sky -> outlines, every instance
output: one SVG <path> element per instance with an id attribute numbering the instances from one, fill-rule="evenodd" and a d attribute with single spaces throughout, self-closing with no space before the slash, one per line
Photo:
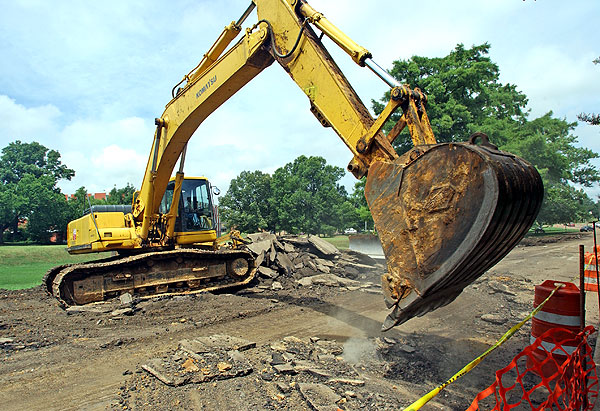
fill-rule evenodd
<path id="1" fill-rule="evenodd" d="M 160 116 L 171 97 L 171 88 L 196 65 L 227 24 L 241 16 L 250 0 L 172 0 L 166 3 L 154 0 L 105 0 L 101 2 L 70 0 L 2 0 L 0 19 L 0 125 L 0 148 L 14 141 L 38 142 L 61 153 L 63 163 L 77 172 L 71 181 L 63 180 L 58 185 L 68 195 L 84 185 L 89 192 L 107 192 L 130 183 L 139 189 L 150 151 L 155 127 L 153 119 Z M 491 43 L 490 57 L 500 68 L 501 82 L 515 84 L 529 99 L 530 120 L 549 112 L 572 123 L 579 112 L 600 113 L 600 66 L 591 62 L 600 55 L 600 0 L 493 0 L 417 1 L 311 0 L 310 4 L 359 44 L 368 49 L 379 66 L 390 69 L 393 61 L 413 56 L 444 57 L 459 43 L 469 46 Z M 307 98 L 276 62 L 216 110 L 198 129 L 188 144 L 185 171 L 187 176 L 205 176 L 225 193 L 231 180 L 245 170 L 271 173 L 300 155 L 320 155 L 330 164 L 345 168 L 352 155 L 333 130 L 322 128 L 310 112 Z M 359 67 L 330 41 L 324 43 L 369 109 L 371 100 L 380 98 L 389 87 L 367 69 Z M 579 145 L 600 153 L 600 128 L 580 123 L 574 131 Z M 342 183 L 351 191 L 355 180 L 347 171 Z M 595 200 L 600 191 L 598 184 L 587 191 Z M 245 27 L 256 23 L 255 12 L 246 20 Z"/>

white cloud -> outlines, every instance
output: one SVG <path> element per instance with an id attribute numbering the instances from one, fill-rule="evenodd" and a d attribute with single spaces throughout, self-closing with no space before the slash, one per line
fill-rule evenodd
<path id="1" fill-rule="evenodd" d="M 3 147 L 16 140 L 20 140 L 24 142 L 31 142 L 42 136 L 47 139 L 51 139 L 55 137 L 57 132 L 56 124 L 62 113 L 54 106 L 50 104 L 37 107 L 28 108 L 15 102 L 15 100 L 4 95 L 0 95 L 0 122 L 2 125 L 2 133 L 0 133 L 0 145 Z"/>
<path id="2" fill-rule="evenodd" d="M 41 143 L 62 152 L 64 163 L 78 172 L 72 182 L 60 183 L 66 193 L 85 185 L 91 191 L 109 190 L 113 185 L 140 184 L 152 142 L 155 117 L 159 117 L 170 97 L 171 88 L 199 61 L 227 23 L 238 18 L 248 5 L 246 0 L 220 2 L 175 0 L 167 8 L 159 1 L 51 2 L 31 0 L 6 4 L 0 17 L 0 48 L 5 64 L 0 65 L 0 119 L 3 125 L 2 147 L 17 138 Z M 491 59 L 499 65 L 503 82 L 515 83 L 529 98 L 533 116 L 552 111 L 572 122 L 579 111 L 599 112 L 600 67 L 590 63 L 598 54 L 599 35 L 594 17 L 600 12 L 600 3 L 594 0 L 572 3 L 557 1 L 462 0 L 451 2 L 424 0 L 366 2 L 358 0 L 310 0 L 311 5 L 361 45 L 369 49 L 378 63 L 389 68 L 394 60 L 419 55 L 437 58 L 448 54 L 459 42 L 467 46 L 491 42 Z M 309 101 L 276 62 L 205 120 L 189 144 L 185 170 L 187 175 L 205 175 L 225 192 L 230 180 L 244 170 L 271 172 L 302 154 L 324 156 L 328 162 L 344 168 L 352 155 L 331 129 L 322 128 L 309 111 Z M 386 91 L 387 86 L 366 69 L 359 67 L 329 40 L 326 45 L 367 106 Z M 580 143 L 600 153 L 596 127 L 578 128 Z M 343 181 L 351 191 L 354 180 L 348 174 Z M 253 24 L 256 18 L 252 14 L 245 26 Z"/>
<path id="3" fill-rule="evenodd" d="M 84 185 L 91 192 L 102 192 L 106 190 L 110 190 L 113 186 L 122 187 L 129 183 L 139 188 L 142 179 L 151 145 L 154 129 L 140 118 L 128 118 L 109 123 L 79 120 L 65 127 L 60 134 L 62 144 L 60 150 L 65 164 L 76 170 L 76 176 L 70 181 L 63 181 L 58 185 L 66 192 L 70 193 Z"/>
<path id="4" fill-rule="evenodd" d="M 532 117 L 539 117 L 552 109 L 556 114 L 569 116 L 571 121 L 575 121 L 576 114 L 590 109 L 590 105 L 598 99 L 594 96 L 600 96 L 600 66 L 593 66 L 592 61 L 596 56 L 591 53 L 575 56 L 566 55 L 557 47 L 551 45 L 536 47 L 530 50 L 517 66 L 509 67 L 506 72 L 510 82 L 519 85 L 519 89 L 529 97 Z"/>

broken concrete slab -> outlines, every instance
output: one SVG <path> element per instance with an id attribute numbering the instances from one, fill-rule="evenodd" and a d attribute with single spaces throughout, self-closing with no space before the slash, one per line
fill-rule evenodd
<path id="1" fill-rule="evenodd" d="M 357 279 L 362 278 L 366 275 L 372 275 L 372 270 L 383 270 L 378 266 L 370 266 L 360 263 L 367 260 L 356 257 L 359 253 L 351 254 L 339 252 L 336 247 L 316 236 L 301 237 L 291 236 L 277 236 L 266 233 L 257 233 L 250 236 L 258 240 L 255 244 L 249 245 L 247 250 L 256 255 L 256 265 L 258 269 L 258 278 L 271 280 L 283 276 L 297 281 L 317 274 L 333 274 L 341 278 Z M 305 280 L 300 284 L 305 286 L 320 285 L 324 281 L 330 286 L 350 287 L 354 290 L 358 290 L 357 284 L 320 280 L 316 282 Z M 266 290 L 271 288 L 270 281 L 266 286 L 257 286 Z M 288 286 L 288 282 L 279 280 L 284 287 Z"/>
<path id="2" fill-rule="evenodd" d="M 120 301 L 122 305 L 131 305 L 133 302 L 133 298 L 131 294 L 127 292 L 128 293 L 121 294 L 119 297 Z"/>
<path id="3" fill-rule="evenodd" d="M 258 273 L 264 277 L 274 279 L 272 278 L 276 278 L 278 275 L 277 271 L 274 270 L 268 267 L 263 266 L 259 266 L 258 269 Z"/>
<path id="4" fill-rule="evenodd" d="M 285 361 L 289 362 L 293 362 L 295 359 L 296 358 L 294 354 L 288 352 L 284 352 L 282 353 L 282 357 Z"/>
<path id="5" fill-rule="evenodd" d="M 273 365 L 273 367 L 279 374 L 288 375 L 293 375 L 297 374 L 297 372 L 295 368 L 291 365 L 287 363 L 283 363 L 285 364 L 279 364 Z"/>
<path id="6" fill-rule="evenodd" d="M 184 339 L 179 342 L 179 348 L 185 352 L 197 354 L 211 352 L 215 350 L 226 350 L 228 351 L 233 350 L 244 351 L 256 347 L 256 343 L 251 341 L 236 337 L 220 334 L 215 334 L 207 337 L 197 337 L 193 339 Z"/>
<path id="7" fill-rule="evenodd" d="M 331 378 L 327 381 L 330 383 L 336 383 L 349 385 L 356 386 L 364 386 L 366 381 L 358 379 L 336 378 Z"/>
<path id="8" fill-rule="evenodd" d="M 337 403 L 343 398 L 337 394 L 330 388 L 323 384 L 309 383 L 298 383 L 298 388 L 303 398 L 307 401 L 310 406 L 316 410 L 321 411 L 338 410 Z"/>
<path id="9" fill-rule="evenodd" d="M 304 287 L 308 287 L 312 286 L 312 277 L 304 277 L 296 281 L 299 285 Z"/>
<path id="10" fill-rule="evenodd" d="M 254 242 L 254 243 L 264 241 L 271 241 L 276 239 L 276 237 L 274 234 L 263 232 L 260 232 L 256 233 L 249 234 L 246 236 Z"/>
<path id="11" fill-rule="evenodd" d="M 335 265 L 332 261 L 320 258 L 318 258 L 314 261 L 318 264 L 331 268 L 333 268 Z"/>
<path id="12" fill-rule="evenodd" d="M 330 273 L 330 271 L 329 267 L 325 266 L 321 264 L 317 264 L 317 270 L 323 273 L 327 273 L 326 274 Z"/>
<path id="13" fill-rule="evenodd" d="M 288 384 L 284 382 L 276 382 L 276 385 L 280 392 L 281 391 L 283 393 L 287 393 L 291 392 L 292 387 Z"/>
<path id="14" fill-rule="evenodd" d="M 294 270 L 294 266 L 292 262 L 286 254 L 281 252 L 277 254 L 276 259 L 277 264 L 284 270 L 286 274 L 291 274 Z"/>
<path id="15" fill-rule="evenodd" d="M 171 386 L 178 386 L 193 383 L 201 383 L 210 381 L 227 379 L 246 375 L 252 372 L 252 367 L 246 358 L 238 350 L 227 351 L 220 350 L 200 355 L 173 356 L 167 360 L 163 358 L 155 358 L 148 361 L 141 367 L 146 371 L 151 374 L 164 383 Z"/>
<path id="16" fill-rule="evenodd" d="M 118 317 L 124 315 L 131 316 L 135 313 L 134 312 L 133 308 L 129 307 L 125 308 L 117 309 L 111 312 L 111 316 L 114 317 Z"/>
<path id="17" fill-rule="evenodd" d="M 273 365 L 277 365 L 286 363 L 286 362 L 281 353 L 277 352 L 273 352 L 271 355 L 271 359 L 270 364 Z"/>
<path id="18" fill-rule="evenodd" d="M 313 276 L 309 277 L 305 277 L 297 281 L 297 283 L 303 286 L 319 285 L 323 285 L 333 287 L 341 286 L 345 287 L 350 286 L 356 286 L 361 283 L 358 281 L 336 276 L 337 275 L 332 274 L 320 274 Z"/>
<path id="19" fill-rule="evenodd" d="M 264 252 L 271 249 L 272 241 L 260 241 L 258 242 L 254 242 L 246 246 L 250 251 L 256 255 L 259 255 Z"/>
<path id="20" fill-rule="evenodd" d="M 305 246 L 309 244 L 309 242 L 308 238 L 304 237 L 292 236 L 285 236 L 281 238 L 286 242 L 299 246 Z"/>
<path id="21" fill-rule="evenodd" d="M 269 261 L 271 264 L 275 262 L 277 252 L 276 254 L 276 252 L 275 247 L 273 243 L 271 243 L 270 250 L 269 254 L 268 252 L 268 257 Z"/>
<path id="22" fill-rule="evenodd" d="M 511 290 L 509 288 L 507 284 L 501 283 L 499 281 L 491 280 L 487 282 L 490 288 L 496 292 L 506 294 L 510 296 L 516 296 L 517 294 Z"/>
<path id="23" fill-rule="evenodd" d="M 376 260 L 366 254 L 353 250 L 347 249 L 341 252 L 342 258 L 346 258 L 353 262 L 357 262 L 363 264 L 372 266 L 378 264 Z"/>
<path id="24" fill-rule="evenodd" d="M 307 267 L 303 267 L 297 271 L 297 277 L 295 278 L 309 277 L 315 275 L 315 271 L 317 270 L 313 270 Z"/>
<path id="25" fill-rule="evenodd" d="M 305 263 L 307 267 L 311 269 L 314 272 L 318 271 L 317 266 L 313 261 L 309 260 L 308 259 Z"/>
<path id="26" fill-rule="evenodd" d="M 87 312 L 96 313 L 107 313 L 113 311 L 113 307 L 109 305 L 103 303 L 101 304 L 95 304 L 79 305 L 71 306 L 66 309 L 67 314 L 71 314 Z"/>
<path id="27" fill-rule="evenodd" d="M 174 379 L 170 376 L 163 373 L 163 363 L 161 359 L 152 359 L 146 362 L 148 363 L 142 365 L 142 369 L 155 376 L 159 380 L 165 384 L 171 386 L 177 386 L 185 384 L 185 378 L 181 377 L 177 377 Z"/>
<path id="28" fill-rule="evenodd" d="M 255 261 L 256 265 L 256 266 L 260 267 L 263 263 L 265 259 L 265 257 L 266 251 L 262 251 L 257 257 Z"/>
<path id="29" fill-rule="evenodd" d="M 273 241 L 273 243 L 278 250 L 284 251 L 284 245 L 279 241 L 278 241 L 276 237 Z"/>
<path id="30" fill-rule="evenodd" d="M 335 246 L 328 242 L 318 237 L 313 235 L 308 235 L 308 241 L 320 252 L 326 256 L 331 256 L 340 254 L 340 251 Z"/>

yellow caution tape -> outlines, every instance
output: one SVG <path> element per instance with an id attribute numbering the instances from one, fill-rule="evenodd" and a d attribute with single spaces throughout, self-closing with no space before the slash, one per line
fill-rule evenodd
<path id="1" fill-rule="evenodd" d="M 469 363 L 448 380 L 428 393 L 424 396 L 407 407 L 403 411 L 415 411 L 420 409 L 446 387 L 468 373 L 484 359 L 488 355 L 508 340 L 528 321 L 537 314 L 558 289 L 565 285 L 559 283 L 546 299 L 541 303 L 524 319 L 509 330 L 491 347 L 478 357 Z M 580 276 L 577 276 L 570 280 L 571 283 Z"/>

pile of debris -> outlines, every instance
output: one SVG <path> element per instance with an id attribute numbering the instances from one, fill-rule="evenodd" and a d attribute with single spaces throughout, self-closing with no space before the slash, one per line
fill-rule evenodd
<path id="1" fill-rule="evenodd" d="M 376 387 L 363 374 L 389 369 L 391 364 L 395 365 L 397 360 L 383 360 L 381 356 L 392 350 L 401 350 L 402 368 L 406 368 L 406 362 L 418 357 L 413 346 L 402 344 L 391 338 L 351 338 L 343 343 L 316 337 L 302 339 L 292 336 L 258 346 L 255 342 L 227 335 L 210 335 L 179 341 L 178 348 L 161 357 L 149 359 L 141 368 L 161 382 L 169 386 L 181 386 L 189 384 L 201 384 L 211 382 L 213 387 L 217 387 L 216 381 L 240 378 L 245 381 L 235 388 L 237 395 L 244 395 L 244 390 L 238 387 L 252 385 L 255 391 L 268 394 L 266 404 L 278 409 L 290 408 L 297 409 L 306 407 L 318 410 L 361 409 L 367 408 L 384 409 L 398 409 L 402 405 L 393 391 L 395 387 Z M 140 377 L 135 378 L 128 384 L 137 387 L 124 395 L 129 403 L 135 400 L 134 396 L 140 391 Z M 203 394 L 216 395 L 209 387 L 197 391 L 199 396 Z M 218 386 L 220 390 L 226 391 L 228 386 L 224 384 Z M 152 390 L 161 390 L 161 386 L 153 385 Z"/>
<path id="2" fill-rule="evenodd" d="M 289 235 L 279 236 L 269 233 L 255 233 L 247 236 L 253 243 L 246 245 L 247 249 L 255 255 L 258 268 L 258 276 L 266 280 L 285 279 L 292 279 L 302 286 L 308 286 L 318 284 L 333 286 L 358 287 L 359 280 L 374 280 L 378 282 L 378 277 L 385 268 L 375 260 L 364 254 L 351 250 L 339 250 L 330 243 L 314 235 L 309 235 L 305 237 Z"/>
<path id="3" fill-rule="evenodd" d="M 248 361 L 241 352 L 256 346 L 256 344 L 242 339 L 226 335 L 214 335 L 207 337 L 198 337 L 194 339 L 180 341 L 177 351 L 171 356 L 150 359 L 142 368 L 167 385 L 176 386 L 192 383 L 198 383 L 231 378 L 247 375 L 253 371 L 252 367 Z"/>

